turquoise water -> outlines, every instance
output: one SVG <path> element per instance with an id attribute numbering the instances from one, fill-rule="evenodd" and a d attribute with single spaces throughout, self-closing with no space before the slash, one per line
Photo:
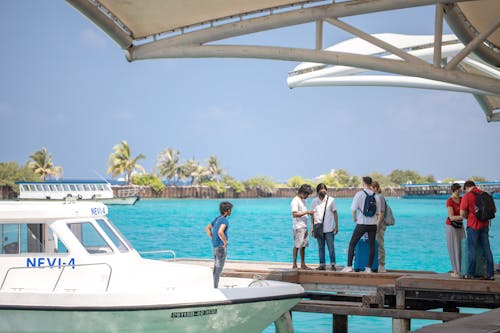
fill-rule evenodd
<path id="1" fill-rule="evenodd" d="M 138 251 L 149 251 L 165 249 L 174 249 L 178 258 L 211 258 L 211 244 L 203 229 L 218 213 L 218 205 L 221 200 L 161 199 L 163 200 L 141 200 L 134 206 L 109 206 L 109 216 Z M 391 269 L 427 270 L 445 273 L 451 269 L 445 241 L 445 218 L 447 213 L 444 200 L 408 199 L 388 198 L 396 219 L 396 226 L 388 227 L 385 238 L 387 255 L 386 268 Z M 243 260 L 291 262 L 293 242 L 291 226 L 290 199 L 273 198 L 275 199 L 238 199 L 230 200 L 234 205 L 233 213 L 230 219 L 228 259 Z M 351 199 L 338 198 L 336 202 L 339 215 L 339 232 L 335 239 L 335 248 L 338 265 L 345 265 L 347 258 L 347 248 L 354 226 L 350 209 Z M 294 313 L 293 322 L 297 333 L 331 332 L 332 315 L 298 313 Z M 351 316 L 349 320 L 349 332 L 364 332 L 369 329 L 371 333 L 391 331 L 392 319 Z M 495 262 L 500 260 L 500 229 L 497 219 L 493 221 L 490 233 L 490 241 Z M 306 263 L 313 265 L 318 263 L 317 243 L 313 238 L 306 252 Z M 412 329 L 433 323 L 432 321 L 412 320 Z M 268 333 L 274 332 L 274 327 L 270 327 L 264 331 Z M 500 200 L 496 200 L 497 207 L 500 207 Z"/>

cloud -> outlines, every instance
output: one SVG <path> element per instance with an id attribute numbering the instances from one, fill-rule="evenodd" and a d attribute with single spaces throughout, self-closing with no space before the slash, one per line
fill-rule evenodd
<path id="1" fill-rule="evenodd" d="M 88 28 L 82 31 L 81 35 L 84 42 L 89 46 L 96 48 L 102 49 L 107 47 L 108 39 L 101 33 L 99 33 L 92 29 Z"/>

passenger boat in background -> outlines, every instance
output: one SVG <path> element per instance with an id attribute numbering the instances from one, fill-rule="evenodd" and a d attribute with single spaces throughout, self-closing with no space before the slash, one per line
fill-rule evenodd
<path id="1" fill-rule="evenodd" d="M 450 193 L 451 183 L 425 183 L 423 184 L 403 184 L 399 185 L 405 189 L 405 193 L 401 198 L 410 199 L 445 199 L 449 197 Z M 495 199 L 500 199 L 500 182 L 475 182 L 476 186 L 482 190 L 487 192 L 491 194 Z M 464 181 L 458 181 L 456 182 L 463 186 Z"/>
<path id="2" fill-rule="evenodd" d="M 285 329 L 287 320 L 291 324 L 289 310 L 302 299 L 304 290 L 299 284 L 262 280 L 222 277 L 218 289 L 214 288 L 212 270 L 208 267 L 178 263 L 174 261 L 145 260 L 107 218 L 107 207 L 102 203 L 91 201 L 77 201 L 73 199 L 64 201 L 0 201 L 0 300 L 0 332 L 60 333 L 107 332 L 181 333 L 196 332 L 260 332 L 275 321 L 278 332 L 292 332 Z"/>
<path id="3" fill-rule="evenodd" d="M 123 190 L 117 190 L 117 194 L 115 197 L 111 184 L 103 180 L 87 180 L 83 181 L 77 180 L 51 180 L 40 182 L 33 182 L 21 181 L 17 182 L 20 192 L 19 199 L 26 200 L 63 200 L 67 197 L 73 197 L 82 200 L 93 200 L 102 202 L 108 205 L 134 205 L 140 198 L 138 194 L 138 190 L 135 188 Z"/>

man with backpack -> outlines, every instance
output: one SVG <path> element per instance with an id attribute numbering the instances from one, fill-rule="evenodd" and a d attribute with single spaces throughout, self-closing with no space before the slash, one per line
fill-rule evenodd
<path id="1" fill-rule="evenodd" d="M 464 189 L 466 193 L 463 197 L 460 206 L 460 215 L 468 220 L 466 229 L 467 239 L 468 261 L 467 273 L 463 278 L 470 279 L 474 277 L 476 268 L 476 244 L 479 243 L 483 251 L 486 262 L 486 275 L 485 279 L 490 280 L 494 280 L 494 267 L 492 254 L 489 241 L 489 228 L 490 220 L 495 217 L 496 208 L 492 198 L 488 193 L 478 189 L 473 181 L 468 180 L 464 184 Z"/>
<path id="2" fill-rule="evenodd" d="M 357 224 L 352 235 L 349 246 L 347 266 L 341 272 L 353 272 L 353 267 L 352 266 L 355 247 L 362 236 L 366 233 L 368 233 L 369 245 L 369 253 L 368 262 L 364 272 L 368 273 L 372 273 L 371 267 L 373 263 L 375 254 L 375 240 L 376 236 L 378 215 L 380 212 L 380 198 L 371 190 L 372 181 L 372 177 L 362 177 L 363 189 L 355 194 L 351 206 L 353 221 Z"/>

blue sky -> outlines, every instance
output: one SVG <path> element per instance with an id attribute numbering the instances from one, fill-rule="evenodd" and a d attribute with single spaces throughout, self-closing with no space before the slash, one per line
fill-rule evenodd
<path id="1" fill-rule="evenodd" d="M 56 164 L 64 167 L 64 178 L 97 178 L 96 173 L 104 175 L 112 148 L 122 140 L 128 141 L 134 156 L 142 152 L 147 158 L 140 163 L 151 173 L 159 152 L 168 147 L 178 148 L 183 159 L 195 158 L 203 163 L 211 154 L 217 156 L 226 172 L 241 180 L 260 175 L 270 176 L 277 180 L 285 180 L 295 175 L 311 178 L 334 169 L 346 169 L 352 174 L 361 175 L 376 171 L 386 174 L 395 169 L 409 169 L 440 178 L 451 177 L 463 179 L 476 175 L 499 181 L 500 154 L 494 143 L 500 142 L 500 123 L 488 123 L 472 95 L 459 93 L 397 88 L 349 87 L 301 88 L 289 89 L 286 83 L 287 73 L 298 63 L 247 59 L 168 59 L 127 62 L 121 49 L 89 20 L 63 1 L 0 1 L 0 30 L 2 45 L 0 55 L 0 161 L 25 163 L 34 151 L 46 146 Z M 434 13 L 432 6 L 423 8 L 349 18 L 345 21 L 372 33 L 391 32 L 413 34 L 429 34 L 433 32 Z M 314 24 L 308 24 L 239 38 L 230 42 L 301 47 L 314 47 Z M 329 46 L 352 36 L 325 24 L 324 45 Z"/>

